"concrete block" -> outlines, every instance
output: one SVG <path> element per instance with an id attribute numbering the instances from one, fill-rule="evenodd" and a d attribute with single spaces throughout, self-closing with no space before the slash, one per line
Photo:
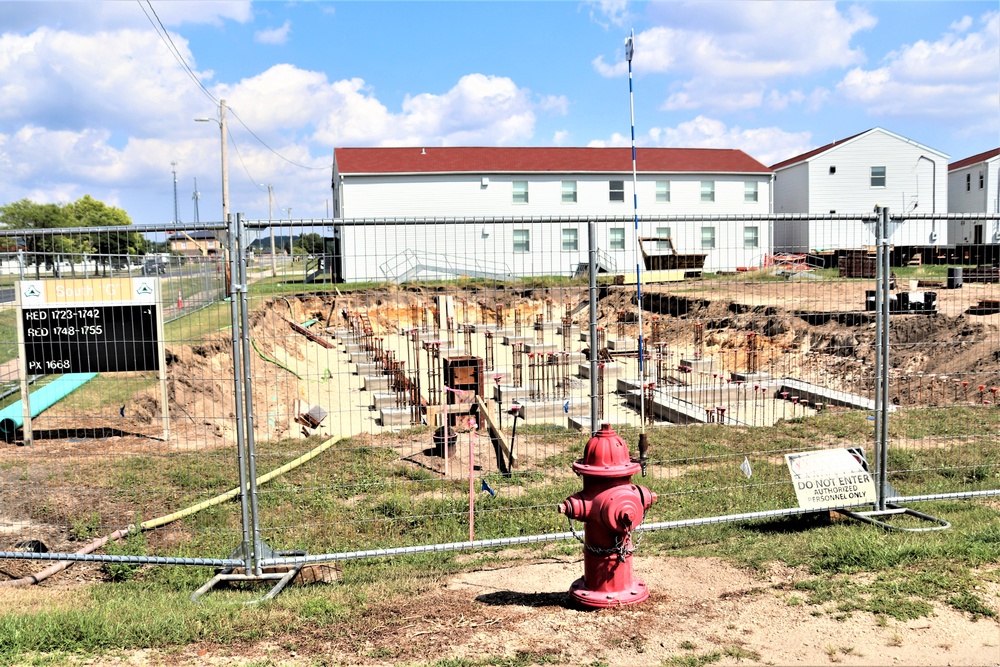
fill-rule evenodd
<path id="1" fill-rule="evenodd" d="M 350 342 L 345 344 L 345 351 L 350 355 L 355 353 L 362 352 L 362 344 L 358 342 Z"/>
<path id="2" fill-rule="evenodd" d="M 622 364 L 614 363 L 605 363 L 603 370 L 603 377 L 607 379 L 620 377 L 624 372 L 624 367 Z M 591 378 L 589 363 L 585 363 L 578 366 L 578 375 L 582 378 Z"/>
<path id="3" fill-rule="evenodd" d="M 714 364 L 712 359 L 681 359 L 679 365 L 690 368 L 693 374 L 705 372 L 706 373 L 712 373 Z"/>
<path id="4" fill-rule="evenodd" d="M 529 388 L 510 385 L 502 385 L 494 387 L 494 400 L 508 408 L 508 404 L 516 400 L 525 400 L 530 394 Z"/>
<path id="5" fill-rule="evenodd" d="M 411 423 L 411 410 L 408 408 L 387 408 L 380 409 L 380 419 L 382 426 L 409 426 Z"/>
<path id="6" fill-rule="evenodd" d="M 558 351 L 555 343 L 542 343 L 532 342 L 530 343 L 525 343 L 524 348 L 525 352 L 530 354 L 533 353 L 549 353 Z"/>
<path id="7" fill-rule="evenodd" d="M 380 391 L 387 391 L 389 388 L 389 376 L 385 375 L 368 375 L 363 378 L 363 390 L 373 392 Z"/>
<path id="8" fill-rule="evenodd" d="M 376 362 L 362 361 L 356 363 L 356 374 L 357 374 L 363 377 L 376 374 L 381 370 L 381 366 Z"/>
<path id="9" fill-rule="evenodd" d="M 524 416 L 526 421 L 541 422 L 555 422 L 560 421 L 568 415 L 589 415 L 590 407 L 590 401 L 581 397 L 572 397 L 567 399 L 547 400 L 522 400 L 521 404 L 524 409 Z"/>
<path id="10" fill-rule="evenodd" d="M 580 326 L 572 325 L 569 329 L 569 334 L 571 339 L 576 337 L 578 340 L 581 332 Z M 565 328 L 561 325 L 556 328 L 556 334 L 560 336 L 565 335 Z"/>
<path id="11" fill-rule="evenodd" d="M 610 352 L 638 352 L 637 342 L 636 340 L 628 339 L 607 339 L 607 347 Z"/>
<path id="12" fill-rule="evenodd" d="M 525 335 L 517 336 L 510 335 L 502 337 L 502 345 L 508 346 L 514 343 L 519 343 L 526 344 L 534 342 L 534 337 L 529 335 Z"/>
<path id="13" fill-rule="evenodd" d="M 376 409 L 388 408 L 396 406 L 396 394 L 393 392 L 376 392 L 372 394 L 372 407 Z"/>

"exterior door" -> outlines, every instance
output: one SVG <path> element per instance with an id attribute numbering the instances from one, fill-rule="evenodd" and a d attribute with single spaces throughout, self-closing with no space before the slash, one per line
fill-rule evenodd
<path id="1" fill-rule="evenodd" d="M 975 224 L 974 227 L 974 244 L 984 244 L 984 228 L 982 224 Z"/>

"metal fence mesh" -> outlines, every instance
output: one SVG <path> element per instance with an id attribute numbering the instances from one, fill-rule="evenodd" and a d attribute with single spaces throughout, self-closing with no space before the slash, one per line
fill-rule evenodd
<path id="1" fill-rule="evenodd" d="M 58 555 L 93 537 L 204 503 L 232 489 L 242 503 L 220 503 L 150 528 L 137 556 L 221 560 L 250 538 L 281 552 L 256 552 L 256 561 L 467 544 L 471 540 L 527 540 L 564 535 L 569 528 L 554 506 L 580 487 L 571 467 L 598 422 L 608 422 L 634 449 L 641 431 L 651 443 L 646 484 L 660 496 L 645 522 L 665 526 L 798 511 L 784 455 L 811 449 L 854 448 L 877 467 L 877 328 L 875 247 L 777 254 L 765 248 L 776 224 L 808 225 L 814 238 L 835 239 L 837 226 L 871 227 L 872 216 L 640 219 L 637 242 L 632 219 L 598 218 L 238 222 L 244 247 L 220 225 L 160 231 L 173 253 L 120 251 L 136 230 L 29 234 L 0 264 L 12 298 L 0 306 L 0 347 L 6 406 L 20 399 L 23 380 L 35 389 L 68 376 L 22 377 L 14 280 L 76 286 L 93 277 L 156 281 L 164 329 L 165 382 L 156 371 L 99 373 L 31 419 L 30 447 L 16 427 L 0 450 L 0 553 L 11 559 L 33 538 Z M 997 270 L 984 249 L 891 249 L 888 478 L 890 498 L 990 494 L 1000 488 L 997 433 L 1000 339 Z M 241 477 L 276 472 L 239 494 Z M 85 237 L 92 252 L 73 254 Z M 161 410 L 165 385 L 168 422 Z"/>

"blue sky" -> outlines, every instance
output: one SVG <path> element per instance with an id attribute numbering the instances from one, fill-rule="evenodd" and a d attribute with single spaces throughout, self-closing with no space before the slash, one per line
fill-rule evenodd
<path id="1" fill-rule="evenodd" d="M 276 218 L 327 216 L 332 149 L 341 146 L 608 146 L 629 144 L 629 94 L 623 40 L 635 29 L 634 92 L 637 143 L 642 146 L 738 148 L 767 165 L 877 125 L 950 155 L 951 162 L 1000 145 L 1000 5 L 996 2 L 618 2 L 168 2 L 0 2 L 0 205 L 26 197 L 37 202 L 70 202 L 86 194 L 125 209 L 137 224 L 170 222 L 174 215 L 172 162 L 176 162 L 180 221 L 194 220 L 194 178 L 198 183 L 200 220 L 221 219 L 220 135 L 216 124 L 193 122 L 195 117 L 216 116 L 220 97 L 228 104 L 230 209 L 255 219 L 268 217 L 267 183 L 273 184 Z"/>

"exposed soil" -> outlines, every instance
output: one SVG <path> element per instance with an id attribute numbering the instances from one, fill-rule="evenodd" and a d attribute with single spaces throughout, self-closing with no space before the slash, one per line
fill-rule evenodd
<path id="1" fill-rule="evenodd" d="M 101 664 L 247 665 L 264 663 L 282 665 L 367 665 L 428 664 L 447 659 L 485 665 L 520 656 L 526 664 L 631 666 L 672 664 L 851 665 L 1000 665 L 1000 625 L 996 618 L 978 618 L 938 604 L 929 616 L 905 622 L 857 611 L 846 617 L 831 606 L 806 605 L 791 587 L 795 581 L 811 578 L 803 572 L 776 565 L 763 575 L 754 575 L 714 558 L 635 558 L 635 574 L 652 590 L 649 600 L 631 607 L 586 611 L 573 606 L 566 590 L 583 569 L 581 558 L 559 556 L 528 564 L 473 571 L 442 581 L 423 594 L 379 605 L 352 623 L 320 629 L 306 626 L 287 636 L 240 646 L 196 645 L 175 652 L 139 651 L 101 658 Z M 0 602 L 32 606 L 73 606 L 46 588 L 23 593 L 0 592 Z M 980 593 L 997 609 L 1000 585 L 988 583 Z"/>

